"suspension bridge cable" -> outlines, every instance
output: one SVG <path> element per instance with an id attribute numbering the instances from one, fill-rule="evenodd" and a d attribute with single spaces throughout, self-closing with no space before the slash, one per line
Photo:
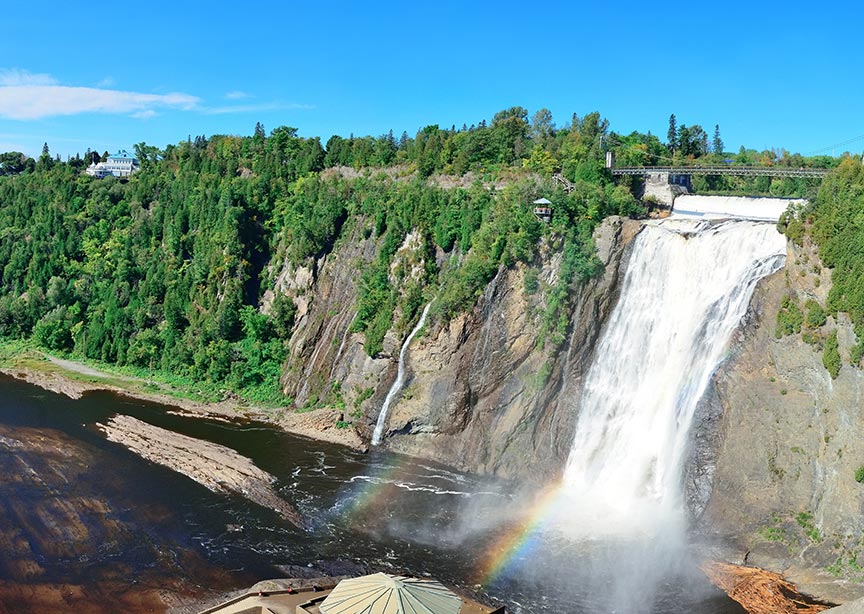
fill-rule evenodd
<path id="1" fill-rule="evenodd" d="M 819 149 L 811 151 L 806 155 L 813 155 L 831 150 L 848 145 L 857 141 L 864 139 L 864 135 L 859 135 L 859 136 Z"/>

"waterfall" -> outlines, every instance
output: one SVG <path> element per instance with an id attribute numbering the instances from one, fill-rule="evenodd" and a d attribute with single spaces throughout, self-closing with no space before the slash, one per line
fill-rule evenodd
<path id="1" fill-rule="evenodd" d="M 399 354 L 397 377 L 387 394 L 378 417 L 371 441 L 372 445 L 380 445 L 386 421 L 388 411 L 394 399 L 400 392 L 404 382 L 404 362 L 406 350 L 414 337 L 424 324 L 431 304 L 431 302 L 425 306 L 421 315 L 420 319 L 403 344 Z"/>
<path id="2" fill-rule="evenodd" d="M 759 279 L 778 270 L 785 261 L 785 238 L 770 224 L 747 221 L 714 221 L 672 218 L 646 226 L 635 240 L 618 302 L 605 326 L 585 382 L 574 440 L 564 474 L 563 488 L 567 501 L 567 525 L 582 536 L 599 536 L 627 532 L 650 533 L 663 523 L 684 518 L 681 491 L 681 473 L 692 417 L 713 373 L 723 359 L 730 337 L 741 321 Z"/>

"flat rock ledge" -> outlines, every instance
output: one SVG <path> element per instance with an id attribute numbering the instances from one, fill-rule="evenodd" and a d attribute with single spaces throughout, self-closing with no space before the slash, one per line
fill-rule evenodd
<path id="1" fill-rule="evenodd" d="M 236 493 L 262 506 L 274 510 L 297 527 L 304 528 L 305 524 L 297 510 L 274 491 L 272 484 L 276 481 L 275 477 L 255 466 L 253 462 L 230 448 L 163 429 L 126 415 L 116 415 L 106 423 L 97 425 L 109 440 L 120 444 L 146 459 L 189 477 L 214 492 Z"/>

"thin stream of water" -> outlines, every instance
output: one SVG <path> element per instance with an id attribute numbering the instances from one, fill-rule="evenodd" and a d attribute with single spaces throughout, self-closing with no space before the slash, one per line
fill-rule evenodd
<path id="1" fill-rule="evenodd" d="M 410 344 L 414 337 L 422 328 L 425 323 L 431 303 L 431 302 L 425 306 L 421 315 L 420 319 L 403 344 L 399 354 L 397 376 L 386 396 L 383 404 L 378 416 L 371 441 L 373 446 L 378 446 L 381 442 L 389 410 L 394 400 L 400 392 L 404 383 L 405 367 L 405 354 Z"/>

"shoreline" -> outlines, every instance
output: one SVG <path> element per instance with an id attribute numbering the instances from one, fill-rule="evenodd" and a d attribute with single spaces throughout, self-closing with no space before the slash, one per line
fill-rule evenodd
<path id="1" fill-rule="evenodd" d="M 273 426 L 287 433 L 319 441 L 342 445 L 365 453 L 369 448 L 354 429 L 337 428 L 336 424 L 344 413 L 335 408 L 324 408 L 298 413 L 279 408 L 274 410 L 248 405 L 241 398 L 230 396 L 220 401 L 206 402 L 174 396 L 155 390 L 142 390 L 144 386 L 156 388 L 143 379 L 98 370 L 85 364 L 59 358 L 40 352 L 36 362 L 24 352 L 15 354 L 0 367 L 0 373 L 51 392 L 77 400 L 92 392 L 107 392 L 125 397 L 164 405 L 166 411 L 190 417 L 217 420 L 253 420 Z M 839 599 L 832 589 L 837 589 L 837 581 L 812 582 L 813 578 L 800 570 L 788 569 L 778 575 L 770 564 L 765 567 L 736 564 L 726 555 L 707 559 L 702 569 L 709 581 L 752 613 L 775 612 L 779 604 L 793 608 L 802 605 L 798 598 L 804 596 L 815 598 L 817 603 L 808 603 L 803 612 L 817 612 L 831 607 L 831 601 L 842 603 L 857 598 L 857 594 L 848 595 L 849 599 Z M 786 585 L 796 597 L 771 590 L 784 581 Z"/>
<path id="2" fill-rule="evenodd" d="M 108 392 L 129 398 L 160 404 L 189 417 L 224 420 L 229 419 L 252 420 L 268 424 L 288 433 L 328 443 L 342 445 L 361 452 L 368 452 L 368 446 L 354 428 L 337 428 L 337 422 L 344 413 L 336 408 L 321 408 L 299 413 L 281 408 L 273 410 L 246 404 L 241 398 L 230 396 L 220 401 L 206 402 L 174 396 L 161 392 L 157 388 L 151 391 L 142 389 L 150 386 L 147 381 L 128 376 L 105 372 L 71 360 L 58 358 L 41 352 L 39 360 L 24 360 L 25 356 L 17 354 L 0 367 L 0 372 L 15 379 L 76 400 L 91 392 Z"/>

